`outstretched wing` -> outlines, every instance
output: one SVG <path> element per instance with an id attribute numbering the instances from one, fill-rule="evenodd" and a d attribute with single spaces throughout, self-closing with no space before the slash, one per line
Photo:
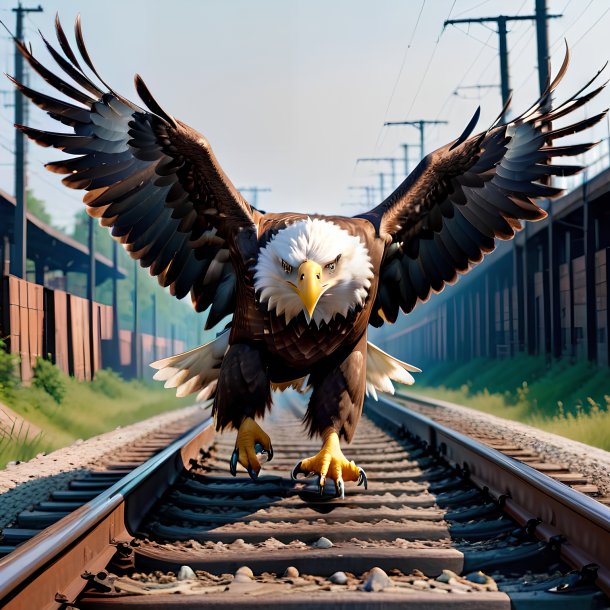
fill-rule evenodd
<path id="1" fill-rule="evenodd" d="M 577 165 L 550 164 L 555 157 L 577 155 L 593 147 L 592 143 L 561 146 L 552 143 L 559 138 L 579 132 L 597 123 L 606 112 L 567 126 L 548 131 L 546 126 L 582 106 L 598 94 L 604 85 L 588 93 L 584 93 L 602 70 L 582 89 L 555 109 L 550 106 L 550 95 L 566 72 L 569 57 L 567 52 L 561 70 L 542 96 L 530 109 L 516 119 L 469 138 L 478 117 L 478 112 L 464 132 L 456 141 L 428 155 L 394 192 L 380 205 L 359 217 L 368 219 L 388 243 L 381 268 L 378 293 L 370 323 L 379 327 L 384 321 L 395 322 L 399 308 L 408 314 L 420 300 L 426 301 L 432 292 L 440 292 L 447 283 L 452 283 L 495 248 L 495 239 L 509 240 L 522 228 L 521 220 L 541 220 L 547 213 L 535 203 L 536 199 L 557 197 L 563 190 L 545 184 L 545 179 L 551 175 L 564 176 L 575 174 L 583 168 Z"/>
<path id="2" fill-rule="evenodd" d="M 62 181 L 67 187 L 89 191 L 83 198 L 89 214 L 111 229 L 112 236 L 121 243 L 130 254 L 177 297 L 182 299 L 190 291 L 195 310 L 203 311 L 212 305 L 206 327 L 210 327 L 233 311 L 235 295 L 235 272 L 229 257 L 229 241 L 239 228 L 255 226 L 261 216 L 243 198 L 224 173 L 205 138 L 164 111 L 155 100 L 140 77 L 136 75 L 135 86 L 148 111 L 120 96 L 106 85 L 93 66 L 84 44 L 78 17 L 75 28 L 77 45 L 83 62 L 101 82 L 100 87 L 85 72 L 70 45 L 58 19 L 56 19 L 56 33 L 63 55 L 42 37 L 51 55 L 72 82 L 58 76 L 38 62 L 24 44 L 16 41 L 20 51 L 35 71 L 60 92 L 73 99 L 76 104 L 50 97 L 13 80 L 20 91 L 52 117 L 73 129 L 73 133 L 53 133 L 17 125 L 27 136 L 41 145 L 55 147 L 77 157 L 46 164 L 48 170 L 66 176 Z"/>

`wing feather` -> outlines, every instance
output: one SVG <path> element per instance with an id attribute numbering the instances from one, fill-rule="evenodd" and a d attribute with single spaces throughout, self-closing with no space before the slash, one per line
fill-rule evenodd
<path id="1" fill-rule="evenodd" d="M 163 110 L 141 78 L 136 76 L 136 89 L 144 103 L 145 109 L 116 93 L 99 75 L 85 46 L 80 20 L 76 20 L 75 35 L 79 58 L 71 46 L 57 17 L 55 27 L 59 47 L 55 47 L 42 36 L 44 45 L 59 68 L 61 77 L 38 61 L 24 43 L 14 42 L 33 69 L 56 90 L 72 99 L 79 105 L 41 93 L 12 79 L 16 87 L 35 104 L 61 123 L 72 128 L 72 133 L 49 132 L 25 126 L 16 126 L 41 146 L 58 148 L 76 157 L 46 164 L 48 170 L 65 176 L 62 181 L 67 187 L 86 190 L 84 198 L 88 213 L 99 220 L 135 259 L 180 299 L 190 291 L 194 307 L 200 312 L 215 303 L 208 318 L 208 325 L 232 313 L 234 305 L 235 273 L 229 255 L 233 235 L 240 229 L 255 230 L 260 214 L 246 202 L 224 173 L 207 141 L 204 137 Z M 100 83 L 93 81 L 82 67 L 88 68 Z"/>
<path id="2" fill-rule="evenodd" d="M 598 123 L 607 113 L 603 112 L 554 129 L 546 129 L 550 123 L 580 108 L 602 91 L 603 85 L 585 93 L 602 71 L 562 104 L 552 107 L 550 97 L 568 69 L 568 52 L 559 72 L 536 103 L 513 121 L 502 125 L 495 124 L 485 132 L 469 137 L 475 126 L 478 111 L 459 138 L 452 143 L 428 155 L 394 192 L 378 206 L 359 217 L 369 220 L 388 245 L 379 273 L 379 290 L 370 323 L 376 325 L 396 320 L 398 306 L 407 313 L 420 301 L 425 301 L 432 292 L 440 292 L 445 284 L 453 282 L 495 248 L 496 239 L 510 240 L 522 226 L 521 221 L 545 219 L 547 213 L 535 203 L 540 198 L 556 198 L 563 191 L 546 183 L 546 177 L 572 175 L 582 170 L 580 165 L 552 164 L 554 158 L 576 156 L 588 151 L 595 143 L 552 145 L 554 140 L 582 132 Z M 402 276 L 396 279 L 396 269 L 400 269 Z"/>

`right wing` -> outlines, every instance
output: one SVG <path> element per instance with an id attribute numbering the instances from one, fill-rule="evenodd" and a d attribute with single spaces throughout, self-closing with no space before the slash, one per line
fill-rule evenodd
<path id="1" fill-rule="evenodd" d="M 234 310 L 236 274 L 229 256 L 229 241 L 241 228 L 254 229 L 262 216 L 247 203 L 222 170 L 207 141 L 203 136 L 165 112 L 151 95 L 141 78 L 136 75 L 135 86 L 148 111 L 120 96 L 104 83 L 91 62 L 83 41 L 79 17 L 75 25 L 76 41 L 82 60 L 99 80 L 103 89 L 87 76 L 71 47 L 57 17 L 56 32 L 63 55 L 43 39 L 51 55 L 72 82 L 64 80 L 38 62 L 24 44 L 15 40 L 19 49 L 34 70 L 53 87 L 74 100 L 75 104 L 40 93 L 10 78 L 18 89 L 53 118 L 72 128 L 73 133 L 54 133 L 17 125 L 27 136 L 41 145 L 55 147 L 77 157 L 46 164 L 47 170 L 67 176 L 61 181 L 68 187 L 88 191 L 83 200 L 89 214 L 111 229 L 112 236 L 157 279 L 160 285 L 169 287 L 172 294 L 181 299 L 190 292 L 196 311 L 203 311 L 212 305 L 205 328 L 211 327 Z"/>
<path id="2" fill-rule="evenodd" d="M 379 288 L 370 321 L 373 326 L 396 322 L 399 309 L 408 314 L 419 301 L 426 301 L 433 292 L 438 293 L 495 248 L 497 239 L 510 240 L 522 226 L 521 221 L 534 221 L 546 217 L 546 212 L 536 204 L 539 199 L 557 197 L 562 191 L 545 183 L 547 177 L 572 175 L 583 168 L 579 165 L 550 163 L 557 157 L 580 155 L 595 143 L 555 145 L 554 140 L 588 129 L 604 118 L 606 111 L 547 132 L 546 126 L 585 105 L 603 89 L 603 85 L 587 93 L 583 93 L 601 71 L 582 89 L 562 104 L 555 106 L 547 101 L 567 70 L 568 51 L 558 75 L 540 99 L 527 111 L 507 124 L 497 125 L 473 137 L 469 137 L 476 124 L 478 111 L 458 140 L 428 154 L 398 188 L 381 204 L 359 217 L 369 220 L 388 244 L 379 274 Z"/>

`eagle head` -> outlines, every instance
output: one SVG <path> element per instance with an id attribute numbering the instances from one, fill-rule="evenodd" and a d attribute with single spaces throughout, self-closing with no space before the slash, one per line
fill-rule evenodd
<path id="1" fill-rule="evenodd" d="M 302 311 L 308 323 L 313 322 L 319 326 L 322 321 L 327 323 L 337 315 L 347 316 L 348 312 L 364 305 L 373 275 L 373 267 L 366 247 L 359 238 L 329 220 L 308 218 L 296 221 L 279 230 L 260 251 L 255 268 L 254 286 L 260 302 L 279 315 L 284 314 L 287 324 Z"/>

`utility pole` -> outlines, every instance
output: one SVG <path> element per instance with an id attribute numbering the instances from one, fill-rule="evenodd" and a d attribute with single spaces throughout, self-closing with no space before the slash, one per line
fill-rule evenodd
<path id="1" fill-rule="evenodd" d="M 254 187 L 243 187 L 238 189 L 242 194 L 246 192 L 252 193 L 252 203 L 251 201 L 252 206 L 256 208 L 258 203 L 258 194 L 261 192 L 272 192 L 272 188 L 264 187 L 252 186 Z"/>
<path id="2" fill-rule="evenodd" d="M 26 279 L 27 243 L 27 211 L 25 166 L 26 162 L 25 155 L 25 139 L 23 133 L 15 128 L 15 195 L 16 203 L 14 227 L 14 254 L 11 266 L 12 273 L 18 277 Z M 24 8 L 19 1 L 17 7 L 11 10 L 16 13 L 16 32 L 15 37 L 18 41 L 23 42 L 23 15 L 32 12 L 43 12 L 41 5 L 35 8 Z M 14 98 L 14 123 L 20 125 L 24 123 L 24 97 L 15 87 Z M 20 83 L 24 82 L 23 56 L 15 45 L 14 66 L 14 78 Z"/>
<path id="3" fill-rule="evenodd" d="M 351 190 L 358 190 L 366 192 L 367 205 L 372 206 L 374 205 L 374 194 L 375 187 L 369 186 L 349 186 L 348 189 Z"/>
<path id="4" fill-rule="evenodd" d="M 153 361 L 156 361 L 158 359 L 157 350 L 157 298 L 156 287 L 154 287 L 152 297 L 152 330 L 153 342 L 152 347 L 153 357 Z"/>
<path id="5" fill-rule="evenodd" d="M 404 143 L 401 145 L 403 149 L 404 172 L 405 177 L 409 175 L 410 171 L 410 164 L 409 149 L 411 145 L 407 143 Z"/>
<path id="6" fill-rule="evenodd" d="M 96 274 L 95 243 L 95 229 L 93 217 L 87 215 L 88 225 L 88 244 L 89 256 L 88 258 L 89 266 L 87 274 L 87 293 L 89 320 L 89 333 L 91 360 L 91 377 L 94 377 L 95 351 L 95 337 L 97 330 L 94 326 L 95 317 L 94 312 L 95 307 L 94 302 L 95 298 Z"/>
<path id="7" fill-rule="evenodd" d="M 547 15 L 547 5 L 546 0 L 536 0 L 535 8 L 536 14 L 536 27 L 537 49 L 539 87 L 541 95 L 545 88 L 549 74 L 549 63 L 548 32 L 547 22 L 550 17 L 555 17 Z"/>
<path id="8" fill-rule="evenodd" d="M 420 141 L 419 146 L 421 159 L 425 158 L 425 126 L 428 125 L 449 124 L 444 120 L 430 120 L 420 119 L 413 121 L 397 121 L 385 122 L 383 126 L 410 125 L 419 129 L 420 135 Z"/>
<path id="9" fill-rule="evenodd" d="M 535 21 L 538 35 L 538 65 L 540 86 L 542 92 L 546 83 L 546 77 L 548 73 L 547 63 L 548 55 L 548 36 L 546 40 L 546 44 L 542 43 L 540 38 L 546 31 L 546 23 L 548 19 L 558 18 L 563 15 L 548 15 L 546 11 L 546 0 L 536 0 L 536 15 L 514 15 L 510 16 L 502 15 L 493 17 L 452 19 L 444 21 L 444 28 L 448 25 L 479 23 L 496 23 L 499 39 L 499 51 L 502 103 L 504 108 L 510 97 L 511 91 L 509 69 L 507 37 L 507 24 L 512 21 Z M 503 115 L 500 120 L 504 121 L 506 117 Z M 542 63 L 541 55 L 545 58 Z"/>
<path id="10" fill-rule="evenodd" d="M 384 178 L 385 174 L 383 172 L 379 172 L 379 189 L 381 201 L 385 200 L 385 189 Z"/>
<path id="11" fill-rule="evenodd" d="M 112 331 L 113 339 L 112 344 L 114 348 L 114 353 L 112 356 L 116 370 L 119 370 L 120 364 L 120 347 L 119 324 L 118 299 L 117 285 L 118 281 L 117 277 L 119 272 L 118 253 L 118 242 L 112 239 L 112 250 L 113 274 L 111 282 L 112 284 L 112 304 L 113 316 L 112 320 L 113 326 Z"/>
<path id="12" fill-rule="evenodd" d="M 396 167 L 396 163 L 404 160 L 400 158 L 380 157 L 369 157 L 367 158 L 358 158 L 356 163 L 365 162 L 387 162 L 391 164 L 391 170 L 390 174 L 391 182 L 391 187 L 394 188 L 396 187 L 396 174 L 397 176 Z"/>
<path id="13" fill-rule="evenodd" d="M 459 91 L 466 90 L 477 90 L 479 91 L 487 89 L 501 89 L 501 86 L 497 84 L 475 84 L 477 85 L 461 86 L 458 87 L 454 90 L 453 95 L 467 99 L 472 99 L 465 96 L 460 96 Z"/>
<path id="14" fill-rule="evenodd" d="M 132 364 L 134 376 L 139 379 L 140 371 L 140 350 L 138 310 L 138 273 L 139 267 L 138 260 L 134 259 L 133 264 L 134 281 L 133 294 L 133 334 L 132 357 L 133 361 Z"/>

